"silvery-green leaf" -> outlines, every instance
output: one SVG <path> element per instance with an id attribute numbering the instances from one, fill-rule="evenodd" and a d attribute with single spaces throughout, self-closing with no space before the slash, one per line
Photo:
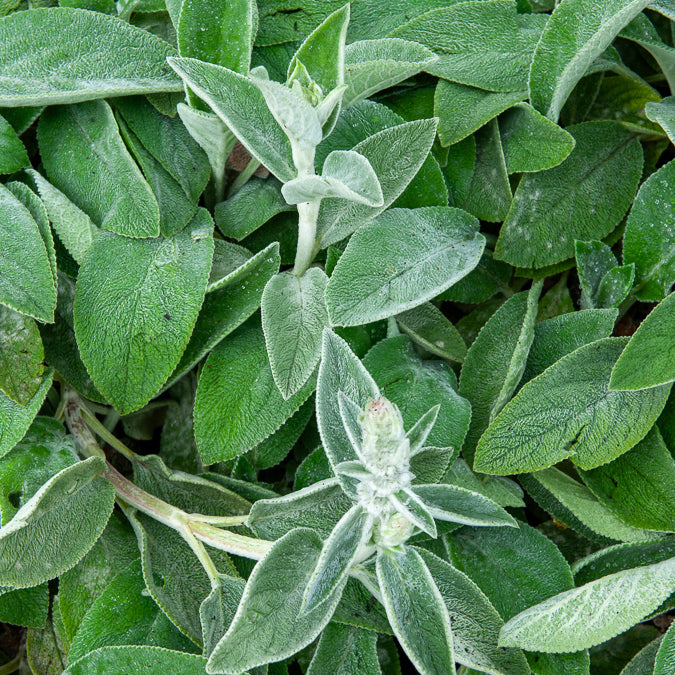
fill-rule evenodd
<path id="1" fill-rule="evenodd" d="M 117 18 L 103 14 L 62 7 L 14 13 L 0 20 L 0 105 L 11 107 L 75 102 L 126 94 L 181 91 L 182 85 L 179 79 L 166 68 L 166 58 L 176 51 L 166 42 Z"/>
<path id="2" fill-rule="evenodd" d="M 359 417 L 364 411 L 340 390 L 337 397 L 339 410 L 344 426 L 346 432 L 357 456 L 361 459 L 361 454 L 362 432 Z"/>
<path id="3" fill-rule="evenodd" d="M 344 109 L 377 92 L 395 85 L 425 69 L 439 59 L 434 53 L 419 43 L 398 38 L 385 38 L 381 39 L 357 41 L 346 46 L 345 53 L 345 81 L 347 88 L 342 101 Z"/>
<path id="4" fill-rule="evenodd" d="M 40 196 L 47 210 L 51 224 L 62 243 L 77 262 L 81 264 L 98 231 L 90 217 L 36 171 L 28 168 L 27 172 L 33 180 Z"/>
<path id="5" fill-rule="evenodd" d="M 410 428 L 406 434 L 410 444 L 409 453 L 411 457 L 415 455 L 422 450 L 422 447 L 430 433 L 438 417 L 440 407 L 440 403 L 431 408 L 416 422 L 414 426 Z"/>
<path id="6" fill-rule="evenodd" d="M 384 603 L 390 623 L 401 645 L 421 675 L 451 675 L 455 673 L 452 633 L 447 609 L 443 599 L 425 563 L 415 549 L 404 547 L 403 552 L 381 551 L 377 558 L 377 575 Z"/>
<path id="7" fill-rule="evenodd" d="M 471 579 L 454 567 L 426 550 L 418 549 L 419 553 L 432 576 L 445 603 L 452 625 L 454 655 L 456 660 L 466 666 L 493 675 L 529 675 L 530 671 L 524 656 L 520 650 L 499 648 L 497 644 L 500 629 L 504 623 L 494 607 L 476 584 Z"/>
<path id="8" fill-rule="evenodd" d="M 633 135 L 616 122 L 610 121 L 585 122 L 566 129 L 577 142 L 570 155 L 560 165 L 545 171 L 525 175 L 520 182 L 500 234 L 495 251 L 495 257 L 518 266 L 539 268 L 574 256 L 574 240 L 601 239 L 610 233 L 624 216 L 634 197 L 641 176 L 643 160 L 640 144 Z"/>
<path id="9" fill-rule="evenodd" d="M 649 4 L 649 0 L 563 0 L 557 6 L 543 32 L 535 53 L 530 74 L 530 97 L 532 105 L 552 120 L 557 121 L 561 109 L 572 90 L 593 62 L 606 48 L 623 28 Z"/>
<path id="10" fill-rule="evenodd" d="M 382 672 L 378 661 L 377 634 L 372 631 L 353 626 L 341 625 L 332 621 L 323 631 L 306 675 L 324 675 L 328 673 L 335 675 L 381 675 Z"/>
<path id="11" fill-rule="evenodd" d="M 62 470 L 41 487 L 0 530 L 0 583 L 18 588 L 34 586 L 60 575 L 72 567 L 84 556 L 101 534 L 113 509 L 115 491 L 111 484 L 100 475 L 107 469 L 101 458 L 92 457 Z M 79 523 L 77 529 L 72 528 L 73 518 Z"/>
<path id="12" fill-rule="evenodd" d="M 38 412 L 51 386 L 54 372 L 51 368 L 45 372 L 40 386 L 32 398 L 24 405 L 19 404 L 0 392 L 0 457 L 4 456 L 22 439 Z"/>
<path id="13" fill-rule="evenodd" d="M 654 675 L 667 675 L 675 669 L 675 627 L 671 626 L 663 638 L 657 653 L 654 666 Z"/>
<path id="14" fill-rule="evenodd" d="M 266 105 L 262 92 L 257 85 L 263 80 L 253 81 L 226 68 L 192 59 L 182 58 L 169 58 L 169 64 L 185 79 L 187 83 L 218 115 L 252 155 L 283 182 L 292 180 L 296 174 L 290 142 L 284 131 Z"/>
<path id="15" fill-rule="evenodd" d="M 204 297 L 213 254 L 212 221 L 206 210 L 200 210 L 190 224 L 171 238 L 133 239 L 105 232 L 96 239 L 83 263 L 78 278 L 74 309 L 75 333 L 83 360 L 100 392 L 123 414 L 139 409 L 161 388 L 178 362 L 187 344 Z M 106 311 L 97 311 L 103 302 Z"/>
<path id="16" fill-rule="evenodd" d="M 412 210 L 394 209 L 378 217 L 376 221 L 362 227 L 352 236 L 344 254 L 340 257 L 327 287 L 326 300 L 333 325 L 359 325 L 391 316 L 428 301 L 470 272 L 477 263 L 485 245 L 483 236 L 477 232 L 478 221 L 472 216 L 458 209 L 447 207 L 424 207 Z"/>
<path id="17" fill-rule="evenodd" d="M 635 263 L 636 283 L 635 294 L 641 301 L 656 302 L 662 300 L 669 292 L 675 280 L 675 247 L 673 219 L 675 215 L 674 193 L 675 162 L 671 161 L 657 170 L 642 184 L 628 216 L 623 246 L 623 264 Z"/>
<path id="18" fill-rule="evenodd" d="M 414 477 L 412 481 L 413 485 L 418 484 L 437 483 L 444 477 L 448 468 L 456 459 L 458 453 L 454 447 L 445 447 L 425 446 L 419 450 L 419 452 L 410 459 L 410 470 Z"/>
<path id="19" fill-rule="evenodd" d="M 610 247 L 602 241 L 575 241 L 575 255 L 582 294 L 581 306 L 585 309 L 596 307 L 595 301 L 601 282 L 606 274 L 617 265 L 617 261 Z"/>
<path id="20" fill-rule="evenodd" d="M 451 6 L 433 10 L 415 18 L 390 35 L 419 42 L 439 55 L 438 60 L 426 68 L 431 74 L 453 81 L 491 91 L 518 91 L 526 88 L 529 69 L 536 45 L 547 20 L 546 15 L 518 14 L 512 1 L 492 0 L 488 2 L 453 2 Z"/>
<path id="21" fill-rule="evenodd" d="M 300 650 L 315 639 L 330 619 L 339 600 L 344 584 L 340 584 L 326 601 L 310 612 L 300 616 L 302 598 L 321 553 L 322 543 L 317 534 L 305 528 L 296 528 L 277 541 L 261 561 L 257 563 L 248 581 L 239 607 L 230 627 L 210 656 L 208 666 L 210 672 L 240 673 L 247 669 L 284 659 Z"/>
<path id="22" fill-rule="evenodd" d="M 366 469 L 361 461 L 351 460 L 353 461 L 347 461 L 341 462 L 335 466 L 335 471 L 336 475 L 350 477 L 348 478 L 353 478 L 360 482 L 372 479 L 372 474 Z"/>
<path id="23" fill-rule="evenodd" d="M 323 538 L 328 538 L 336 525 L 353 504 L 346 496 L 334 477 L 311 485 L 303 489 L 275 499 L 260 499 L 253 504 L 246 524 L 260 537 L 272 540 L 280 538 L 296 527 L 312 528 Z"/>
<path id="24" fill-rule="evenodd" d="M 432 514 L 425 503 L 420 499 L 414 491 L 410 490 L 403 490 L 388 498 L 399 513 L 410 522 L 424 532 L 433 538 L 437 537 L 437 528 Z"/>
<path id="25" fill-rule="evenodd" d="M 10 174 L 30 165 L 30 163 L 25 147 L 12 127 L 4 118 L 0 116 L 0 174 Z"/>
<path id="26" fill-rule="evenodd" d="M 656 656 L 662 641 L 661 635 L 650 642 L 644 647 L 632 658 L 621 672 L 620 675 L 641 675 L 646 674 L 653 675 Z"/>
<path id="27" fill-rule="evenodd" d="M 105 101 L 91 101 L 68 106 L 51 107 L 39 118 L 38 137 L 41 155 L 49 180 L 80 208 L 87 213 L 99 227 L 130 237 L 156 237 L 159 233 L 159 208 L 153 192 L 124 145 L 111 109 Z"/>
<path id="28" fill-rule="evenodd" d="M 255 447 L 279 428 L 300 407 L 313 391 L 314 381 L 308 381 L 287 399 L 284 399 L 275 382 L 268 358 L 264 336 L 258 320 L 252 319 L 221 342 L 212 350 L 201 373 L 195 403 L 195 436 L 202 460 L 206 465 L 235 457 Z M 224 371 L 229 373 L 227 378 L 221 377 Z"/>
<path id="29" fill-rule="evenodd" d="M 359 406 L 364 407 L 368 402 L 376 400 L 380 395 L 379 390 L 373 379 L 357 357 L 353 353 L 346 342 L 331 331 L 326 329 L 323 336 L 322 356 L 318 375 L 316 397 L 317 421 L 325 451 L 333 467 L 343 461 L 358 459 L 344 426 L 337 402 L 338 392 L 342 392 Z"/>
<path id="30" fill-rule="evenodd" d="M 518 614 L 507 622 L 500 632 L 500 645 L 505 646 L 519 646 L 531 651 L 560 652 L 578 651 L 603 642 L 623 632 L 641 620 L 660 605 L 675 589 L 675 557 L 663 562 L 627 570 L 610 575 L 555 596 Z"/>
<path id="31" fill-rule="evenodd" d="M 625 265 L 617 266 L 608 271 L 600 282 L 596 297 L 596 302 L 599 308 L 615 308 L 620 306 L 623 301 L 627 298 L 633 286 L 635 275 L 635 265 Z"/>
<path id="32" fill-rule="evenodd" d="M 442 483 L 456 485 L 484 495 L 496 502 L 501 506 L 516 507 L 516 508 L 524 506 L 523 491 L 515 481 L 499 476 L 479 476 L 472 472 L 465 460 L 459 458 L 452 463 L 444 474 Z"/>
<path id="33" fill-rule="evenodd" d="M 233 619 L 245 588 L 245 580 L 222 574 L 218 578 L 218 583 L 200 606 L 200 616 L 202 628 L 204 647 L 204 656 L 209 657 L 217 643 L 227 630 Z"/>
<path id="34" fill-rule="evenodd" d="M 478 444 L 474 469 L 485 473 L 504 474 L 539 470 L 569 457 L 581 468 L 590 469 L 610 461 L 630 449 L 645 436 L 663 408 L 670 389 L 669 385 L 633 392 L 611 392 L 608 388 L 611 371 L 627 340 L 620 338 L 606 338 L 582 347 L 567 355 L 536 378 L 527 383 L 490 425 Z M 512 426 L 517 425 L 518 435 L 512 433 Z"/>
<path id="35" fill-rule="evenodd" d="M 671 293 L 658 305 L 640 325 L 619 358 L 612 371 L 609 387 L 613 390 L 634 390 L 657 386 L 675 380 L 675 361 L 672 357 L 675 347 L 675 293 Z"/>
<path id="36" fill-rule="evenodd" d="M 432 516 L 436 519 L 451 522 L 457 522 L 465 525 L 484 526 L 501 526 L 518 527 L 516 520 L 494 501 L 483 495 L 454 485 L 438 484 L 434 485 L 414 485 L 411 490 L 424 502 Z"/>
<path id="37" fill-rule="evenodd" d="M 675 97 L 670 96 L 664 98 L 657 102 L 651 101 L 645 104 L 645 114 L 648 119 L 660 125 L 663 129 L 672 143 L 675 143 Z"/>
<path id="38" fill-rule="evenodd" d="M 301 615 L 305 615 L 330 598 L 335 589 L 340 585 L 347 576 L 351 567 L 371 533 L 372 518 L 367 515 L 361 506 L 355 504 L 340 520 L 324 543 L 321 553 L 311 577 L 304 591 Z"/>
<path id="39" fill-rule="evenodd" d="M 248 249 L 223 239 L 214 239 L 214 251 L 207 289 L 207 293 L 226 285 L 231 281 L 231 275 L 243 265 L 250 261 L 252 254 Z"/>
<path id="40" fill-rule="evenodd" d="M 44 322 L 52 322 L 56 303 L 56 289 L 49 252 L 42 236 L 39 224 L 35 221 L 28 208 L 5 185 L 0 185 L 0 245 L 2 252 L 0 259 L 0 303 Z"/>

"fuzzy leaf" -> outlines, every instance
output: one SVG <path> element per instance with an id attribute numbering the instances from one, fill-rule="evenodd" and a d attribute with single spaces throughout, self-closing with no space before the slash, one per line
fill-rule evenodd
<path id="1" fill-rule="evenodd" d="M 0 117 L 0 174 L 10 174 L 30 165 L 30 163 L 25 147 L 12 127 L 3 117 Z"/>
<path id="2" fill-rule="evenodd" d="M 371 631 L 353 626 L 346 626 L 331 622 L 323 631 L 306 675 L 323 675 L 328 672 L 334 675 L 381 675 L 380 665 L 378 661 L 377 635 Z"/>
<path id="3" fill-rule="evenodd" d="M 625 339 L 607 338 L 582 347 L 563 358 L 525 386 L 497 417 L 485 433 L 478 444 L 474 469 L 487 473 L 505 474 L 539 470 L 569 457 L 583 469 L 590 469 L 612 460 L 630 449 L 644 437 L 662 410 L 670 389 L 667 385 L 637 392 L 610 392 L 608 386 L 611 370 L 625 344 Z"/>
<path id="4" fill-rule="evenodd" d="M 670 628 L 664 636 L 657 653 L 654 666 L 654 675 L 666 675 L 675 669 L 675 628 L 672 623 Z"/>

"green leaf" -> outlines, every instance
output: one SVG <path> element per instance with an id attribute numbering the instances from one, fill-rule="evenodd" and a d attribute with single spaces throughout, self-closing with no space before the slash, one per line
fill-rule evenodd
<path id="1" fill-rule="evenodd" d="M 534 324 L 536 317 L 538 296 L 541 286 L 533 287 L 529 293 L 520 293 L 512 297 L 493 314 L 480 332 L 467 354 L 463 365 L 459 385 L 459 393 L 470 401 L 472 409 L 471 425 L 463 451 L 471 459 L 479 440 L 491 422 L 506 404 L 516 389 L 524 371 L 530 347 L 534 337 Z"/>
<path id="2" fill-rule="evenodd" d="M 24 407 L 0 392 L 0 457 L 5 455 L 22 439 L 38 412 L 51 386 L 54 372 L 50 367 L 45 373 L 40 386 L 34 395 Z"/>
<path id="3" fill-rule="evenodd" d="M 657 653 L 661 644 L 661 638 L 654 639 L 645 647 L 636 654 L 621 672 L 621 675 L 639 675 L 646 673 L 652 674 Z"/>
<path id="4" fill-rule="evenodd" d="M 581 477 L 595 495 L 600 500 L 622 520 L 634 527 L 671 532 L 675 531 L 675 461 L 665 445 L 656 426 L 636 447 L 610 463 L 592 470 L 581 473 Z"/>
<path id="5" fill-rule="evenodd" d="M 311 485 L 303 489 L 275 499 L 262 499 L 255 502 L 252 507 L 246 524 L 260 537 L 271 540 L 279 539 L 296 527 L 310 528 L 318 533 L 324 539 L 328 538 L 337 524 L 352 506 L 352 502 L 344 493 L 335 479 L 331 478 Z"/>
<path id="6" fill-rule="evenodd" d="M 675 627 L 671 626 L 663 638 L 657 652 L 654 667 L 653 675 L 666 675 L 675 668 Z"/>
<path id="7" fill-rule="evenodd" d="M 627 220 L 623 248 L 623 264 L 635 263 L 636 275 L 636 295 L 640 300 L 655 302 L 663 299 L 669 292 L 675 280 L 675 245 L 673 241 L 673 220 L 675 216 L 675 208 L 673 195 L 675 175 L 675 162 L 671 161 L 652 174 L 642 185 L 636 197 Z"/>
<path id="8" fill-rule="evenodd" d="M 517 523 L 505 510 L 492 500 L 480 494 L 454 485 L 438 484 L 436 485 L 419 485 L 413 486 L 412 490 L 425 504 L 434 518 L 443 521 L 460 523 L 466 525 L 499 527 L 504 526 L 517 527 Z"/>
<path id="9" fill-rule="evenodd" d="M 320 359 L 323 328 L 328 327 L 328 313 L 323 299 L 328 278 L 320 268 L 310 268 L 300 279 L 288 271 L 272 277 L 265 287 L 262 297 L 262 323 L 272 372 L 274 380 L 284 399 L 288 399 L 302 387 L 310 376 Z"/>
<path id="10" fill-rule="evenodd" d="M 297 410 L 313 391 L 314 384 L 311 380 L 285 401 L 275 383 L 267 355 L 263 333 L 257 320 L 252 320 L 217 346 L 208 357 L 200 379 L 195 402 L 195 434 L 200 454 L 205 464 L 231 459 L 253 448 L 275 431 Z M 228 378 L 221 377 L 223 372 L 229 372 Z"/>
<path id="11" fill-rule="evenodd" d="M 293 206 L 287 203 L 281 193 L 281 185 L 274 179 L 264 179 L 253 177 L 232 197 L 216 205 L 215 210 L 215 218 L 218 229 L 226 236 L 240 241 L 256 230 L 276 215 L 282 212 L 295 210 Z"/>
<path id="12" fill-rule="evenodd" d="M 394 86 L 432 65 L 438 58 L 433 52 L 417 42 L 395 38 L 385 38 L 383 39 L 356 41 L 346 46 L 345 53 L 345 83 L 347 87 L 342 100 L 343 107 L 347 108 L 379 91 Z"/>
<path id="13" fill-rule="evenodd" d="M 357 204 L 351 201 L 342 199 L 327 199 L 322 201 L 317 226 L 317 235 L 323 248 L 340 241 L 353 232 L 360 225 L 367 223 L 388 208 L 401 194 L 421 168 L 430 150 L 436 132 L 436 121 L 427 119 L 414 121 L 383 129 L 350 148 L 367 159 L 378 177 L 383 193 L 383 202 L 381 206 L 375 207 Z"/>
<path id="14" fill-rule="evenodd" d="M 459 458 L 452 463 L 443 476 L 443 483 L 454 485 L 482 494 L 503 506 L 514 507 L 518 508 L 524 506 L 522 489 L 515 481 L 499 476 L 480 475 L 480 477 L 472 472 L 465 460 Z"/>
<path id="15" fill-rule="evenodd" d="M 590 469 L 612 460 L 630 449 L 645 436 L 665 404 L 670 387 L 664 386 L 631 393 L 609 391 L 608 386 L 611 370 L 625 344 L 625 339 L 607 338 L 582 347 L 563 358 L 525 386 L 497 417 L 482 437 L 477 448 L 474 470 L 498 474 L 517 473 L 542 469 L 568 457 L 582 469 Z M 517 424 L 517 436 L 509 430 Z"/>
<path id="16" fill-rule="evenodd" d="M 402 647 L 421 675 L 442 675 L 455 673 L 452 635 L 449 616 L 443 598 L 421 556 L 415 549 L 404 547 L 401 552 L 381 551 L 377 557 L 377 574 L 383 601 L 389 621 Z"/>
<path id="17" fill-rule="evenodd" d="M 170 58 L 169 63 L 186 81 L 189 86 L 213 109 L 237 137 L 247 150 L 282 182 L 292 180 L 296 175 L 292 154 L 290 141 L 268 108 L 262 93 L 255 82 L 224 67 L 191 59 L 179 58 Z"/>
<path id="18" fill-rule="evenodd" d="M 364 364 L 371 373 L 384 395 L 399 407 L 406 428 L 410 429 L 428 410 L 430 406 L 440 405 L 438 417 L 426 441 L 429 445 L 442 448 L 451 447 L 456 454 L 463 442 L 470 421 L 470 404 L 456 393 L 456 377 L 448 364 L 435 360 L 424 360 L 419 357 L 411 341 L 406 336 L 397 336 L 379 342 L 364 358 Z"/>
<path id="19" fill-rule="evenodd" d="M 219 575 L 217 584 L 200 606 L 200 616 L 202 628 L 204 647 L 204 655 L 209 657 L 217 643 L 227 630 L 234 617 L 245 588 L 245 580 L 224 575 Z"/>
<path id="20" fill-rule="evenodd" d="M 0 105 L 12 107 L 76 102 L 127 94 L 182 91 L 182 83 L 166 66 L 166 58 L 176 53 L 165 41 L 112 16 L 69 8 L 50 8 L 12 14 L 0 20 Z"/>
<path id="21" fill-rule="evenodd" d="M 371 527 L 372 521 L 360 506 L 355 505 L 342 517 L 324 543 L 321 554 L 303 595 L 302 615 L 309 613 L 328 599 L 347 577 L 350 568 L 354 563 L 363 546 L 372 534 Z"/>
<path id="22" fill-rule="evenodd" d="M 610 386 L 611 390 L 634 390 L 657 386 L 675 380 L 675 366 L 672 354 L 675 349 L 675 293 L 670 293 L 649 315 L 640 325 L 616 363 L 611 375 Z"/>
<path id="23" fill-rule="evenodd" d="M 527 103 L 519 103 L 500 116 L 499 123 L 503 151 L 508 173 L 535 172 L 551 168 L 563 162 L 574 148 L 576 142 L 573 136 L 542 115 Z"/>
<path id="24" fill-rule="evenodd" d="M 583 308 L 601 307 L 616 306 L 624 299 L 631 287 L 634 274 L 634 269 L 630 266 L 618 267 L 616 259 L 609 246 L 601 241 L 575 241 L 575 255 L 577 263 L 577 269 L 582 290 L 581 304 Z M 624 272 L 628 272 L 628 284 L 621 284 Z"/>
<path id="25" fill-rule="evenodd" d="M 33 319 L 0 304 L 0 335 L 2 335 L 3 348 L 0 352 L 0 390 L 11 399 L 21 405 L 26 405 L 35 394 L 40 386 L 45 368 L 43 363 L 44 355 L 44 350 L 37 324 Z"/>
<path id="26" fill-rule="evenodd" d="M 324 675 L 328 673 L 335 675 L 381 675 L 380 665 L 378 661 L 377 635 L 371 631 L 353 626 L 346 626 L 331 622 L 323 631 L 306 675 Z"/>
<path id="27" fill-rule="evenodd" d="M 431 575 L 445 603 L 451 622 L 453 637 L 454 657 L 459 663 L 482 672 L 498 675 L 529 675 L 530 671 L 524 656 L 520 650 L 501 648 L 497 646 L 499 632 L 503 622 L 496 610 L 485 595 L 470 578 L 446 562 L 426 550 L 420 549 L 419 553 Z"/>
<path id="28" fill-rule="evenodd" d="M 635 268 L 633 264 L 630 265 L 616 266 L 607 272 L 601 281 L 596 297 L 596 302 L 599 307 L 608 307 L 606 308 L 618 307 L 628 296 L 633 286 L 635 275 Z"/>
<path id="29" fill-rule="evenodd" d="M 4 118 L 0 116 L 0 174 L 10 174 L 30 165 L 30 162 L 25 147 L 12 127 Z"/>
<path id="30" fill-rule="evenodd" d="M 28 168 L 27 173 L 31 176 L 48 213 L 51 224 L 63 245 L 78 263 L 81 264 L 97 233 L 98 229 L 91 220 L 89 216 L 80 209 L 59 190 L 52 185 L 37 172 Z"/>
<path id="31" fill-rule="evenodd" d="M 451 3 L 450 7 L 433 10 L 415 18 L 390 35 L 418 42 L 439 54 L 439 59 L 426 69 L 432 74 L 458 83 L 492 91 L 503 92 L 519 91 L 526 88 L 529 69 L 534 51 L 547 19 L 544 15 L 517 14 L 515 3 L 508 1 L 492 0 L 488 2 L 467 2 Z"/>
<path id="32" fill-rule="evenodd" d="M 305 67 L 309 75 L 319 86 L 325 95 L 344 83 L 345 57 L 345 40 L 350 17 L 350 5 L 346 4 L 328 16 L 309 34 L 291 60 L 288 69 L 288 75 L 290 80 L 296 67 L 300 64 Z"/>
<path id="33" fill-rule="evenodd" d="M 188 651 L 190 643 L 169 623 L 173 630 L 167 635 L 162 635 L 158 629 L 165 619 L 164 615 L 151 597 L 147 594 L 142 572 L 141 562 L 137 559 L 112 579 L 104 591 L 88 609 L 71 643 L 68 656 L 69 662 L 73 663 L 90 652 L 103 647 L 115 645 L 152 645 L 166 647 L 171 647 L 174 641 L 182 639 Z"/>
<path id="34" fill-rule="evenodd" d="M 541 321 L 534 326 L 534 339 L 527 358 L 527 364 L 521 381 L 526 382 L 541 374 L 545 370 L 554 363 L 571 352 L 591 342 L 609 337 L 614 329 L 614 323 L 618 315 L 618 311 L 613 309 L 596 309 L 572 312 Z"/>
<path id="35" fill-rule="evenodd" d="M 649 0 L 563 0 L 557 6 L 543 32 L 532 63 L 529 86 L 532 105 L 552 120 L 557 121 L 560 111 L 575 85 L 582 78 L 593 61 L 606 49 L 621 30 L 649 4 Z"/>
<path id="36" fill-rule="evenodd" d="M 671 142 L 675 144 L 675 97 L 671 96 L 663 98 L 659 101 L 650 101 L 645 104 L 645 114 L 648 119 L 660 125 L 667 135 Z"/>
<path id="37" fill-rule="evenodd" d="M 374 380 L 361 362 L 355 355 L 344 340 L 331 331 L 326 329 L 323 335 L 322 355 L 318 375 L 316 394 L 316 408 L 317 422 L 324 449 L 333 468 L 341 462 L 358 459 L 352 446 L 344 426 L 337 402 L 340 391 L 358 406 L 364 408 L 368 402 L 376 400 L 381 394 Z"/>
<path id="38" fill-rule="evenodd" d="M 623 632 L 643 619 L 671 594 L 675 585 L 675 558 L 660 563 L 634 568 L 607 576 L 575 589 L 564 592 L 526 610 L 509 620 L 500 633 L 500 644 L 504 646 L 518 646 L 531 650 L 551 652 L 573 652 L 601 643 Z"/>
<path id="39" fill-rule="evenodd" d="M 154 646 L 113 646 L 100 648 L 88 654 L 76 662 L 72 663 L 63 671 L 63 675 L 90 675 L 94 673 L 114 672 L 121 669 L 128 675 L 164 675 L 169 672 L 173 675 L 206 675 L 205 669 L 207 661 L 204 657 Z"/>
<path id="40" fill-rule="evenodd" d="M 101 534 L 112 511 L 114 502 L 114 487 L 100 475 L 105 471 L 105 463 L 99 458 L 94 457 L 65 468 L 53 477 L 29 500 L 22 506 L 9 523 L 0 529 L 0 584 L 21 588 L 36 585 L 60 575 L 75 565 L 91 547 Z M 74 518 L 80 524 L 76 530 L 71 527 Z"/>
<path id="41" fill-rule="evenodd" d="M 502 262 L 494 260 L 492 251 L 486 249 L 477 266 L 463 279 L 439 296 L 439 299 L 474 304 L 478 304 L 486 301 L 496 294 L 501 293 L 509 297 L 512 292 L 508 285 L 513 273 L 512 267 Z"/>
<path id="42" fill-rule="evenodd" d="M 80 270 L 74 307 L 75 331 L 82 358 L 96 385 L 107 399 L 123 414 L 139 409 L 159 390 L 173 370 L 187 344 L 205 293 L 213 254 L 212 221 L 206 210 L 200 210 L 186 229 L 169 238 L 147 239 L 133 239 L 103 232 L 95 241 Z"/>
<path id="43" fill-rule="evenodd" d="M 357 325 L 388 317 L 421 304 L 437 295 L 469 272 L 478 263 L 484 247 L 484 238 L 477 232 L 478 221 L 459 209 L 447 207 L 424 207 L 412 210 L 393 209 L 382 215 L 373 223 L 363 226 L 351 239 L 344 254 L 340 257 L 326 290 L 326 300 L 333 325 Z"/>
<path id="44" fill-rule="evenodd" d="M 525 175 L 518 186 L 510 209 L 501 231 L 495 252 L 497 258 L 522 267 L 541 267 L 564 260 L 574 255 L 574 240 L 602 239 L 616 227 L 632 202 L 642 171 L 642 152 L 639 142 L 617 122 L 602 122 L 581 123 L 567 129 L 576 141 L 576 146 L 562 164 L 546 171 Z"/>
<path id="45" fill-rule="evenodd" d="M 34 587 L 10 591 L 0 594 L 0 621 L 22 627 L 44 628 L 48 620 L 49 608 L 49 590 L 46 583 Z"/>
<path id="46" fill-rule="evenodd" d="M 53 184 L 95 221 L 101 228 L 131 237 L 156 237 L 159 233 L 159 208 L 151 189 L 124 145 L 111 109 L 105 101 L 92 101 L 69 106 L 49 108 L 40 118 L 38 134 L 41 155 L 48 176 Z"/>
<path id="47" fill-rule="evenodd" d="M 462 362 L 466 354 L 466 347 L 461 336 L 453 325 L 437 307 L 431 303 L 426 303 L 397 315 L 396 320 L 399 327 L 414 343 L 434 355 L 447 360 L 458 362 Z"/>
<path id="48" fill-rule="evenodd" d="M 321 552 L 321 540 L 313 531 L 302 528 L 296 528 L 277 541 L 261 561 L 257 563 L 248 581 L 243 597 L 231 626 L 211 654 L 208 665 L 210 671 L 238 673 L 250 668 L 287 658 L 314 640 L 329 621 L 342 592 L 342 584 L 334 591 L 328 600 L 314 610 L 300 616 L 302 597 Z"/>
<path id="49" fill-rule="evenodd" d="M 255 3 L 250 0 L 238 0 L 234 2 L 214 2 L 202 0 L 186 0 L 182 5 L 178 30 L 178 48 L 182 57 L 190 57 L 229 68 L 237 73 L 248 74 L 251 51 L 257 25 L 257 9 Z"/>
<path id="50" fill-rule="evenodd" d="M 561 522 L 577 531 L 587 538 L 603 543 L 614 541 L 641 541 L 652 540 L 660 535 L 630 526 L 594 496 L 590 490 L 563 472 L 555 468 L 551 468 L 521 477 L 521 482 L 541 507 Z"/>
<path id="51" fill-rule="evenodd" d="M 0 243 L 3 253 L 0 259 L 0 303 L 44 322 L 52 322 L 56 303 L 56 288 L 49 251 L 43 239 L 39 224 L 35 221 L 28 208 L 6 187 L 0 184 Z"/>
<path id="52" fill-rule="evenodd" d="M 436 89 L 434 101 L 434 113 L 439 118 L 438 127 L 438 138 L 443 147 L 451 146 L 469 136 L 492 119 L 514 105 L 527 98 L 527 91 L 505 92 L 489 92 L 476 88 L 439 79 Z"/>

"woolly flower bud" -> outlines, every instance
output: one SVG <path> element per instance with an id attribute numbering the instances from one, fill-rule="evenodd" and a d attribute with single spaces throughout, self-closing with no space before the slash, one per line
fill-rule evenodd
<path id="1" fill-rule="evenodd" d="M 380 521 L 379 527 L 374 533 L 373 538 L 377 545 L 383 548 L 392 549 L 406 542 L 409 537 L 413 534 L 414 527 L 404 516 L 399 513 L 395 513 Z"/>
<path id="2" fill-rule="evenodd" d="M 401 415 L 396 405 L 382 397 L 366 405 L 364 413 L 359 417 L 362 433 L 362 448 L 363 456 L 368 468 L 376 474 L 393 477 L 400 472 L 407 472 L 409 464 L 409 442 L 406 435 Z"/>

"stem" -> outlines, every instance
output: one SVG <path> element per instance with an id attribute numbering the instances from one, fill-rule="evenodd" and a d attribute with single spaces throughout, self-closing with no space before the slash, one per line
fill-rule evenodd
<path id="1" fill-rule="evenodd" d="M 314 255 L 314 249 L 316 242 L 316 230 L 319 211 L 321 200 L 317 199 L 312 201 L 299 204 L 297 206 L 299 216 L 298 231 L 298 241 L 294 268 L 293 272 L 296 276 L 301 277 L 312 262 Z"/>
<path id="2" fill-rule="evenodd" d="M 247 516 L 211 516 L 200 514 L 190 514 L 189 516 L 191 521 L 206 523 L 219 527 L 230 527 L 244 525 L 249 517 Z"/>
<path id="3" fill-rule="evenodd" d="M 219 573 L 209 554 L 201 541 L 197 540 L 189 526 L 186 526 L 180 533 L 201 563 L 209 578 L 212 589 L 217 588 L 220 583 Z"/>
<path id="4" fill-rule="evenodd" d="M 225 530 L 221 530 L 207 523 L 191 521 L 190 525 L 191 529 L 196 538 L 211 546 L 232 554 L 256 560 L 260 560 L 272 546 L 273 542 L 251 538 L 233 533 Z"/>
<path id="5" fill-rule="evenodd" d="M 260 166 L 260 162 L 254 158 L 252 158 L 242 172 L 240 172 L 230 187 L 227 194 L 228 199 L 232 197 L 248 182 L 255 172 Z"/>
<path id="6" fill-rule="evenodd" d="M 0 675 L 10 675 L 18 670 L 20 666 L 22 656 L 20 653 L 7 663 L 0 666 Z"/>
<path id="7" fill-rule="evenodd" d="M 80 404 L 80 412 L 84 420 L 91 429 L 96 434 L 113 448 L 132 462 L 139 458 L 136 454 L 109 431 L 104 424 L 99 421 L 83 404 Z"/>

